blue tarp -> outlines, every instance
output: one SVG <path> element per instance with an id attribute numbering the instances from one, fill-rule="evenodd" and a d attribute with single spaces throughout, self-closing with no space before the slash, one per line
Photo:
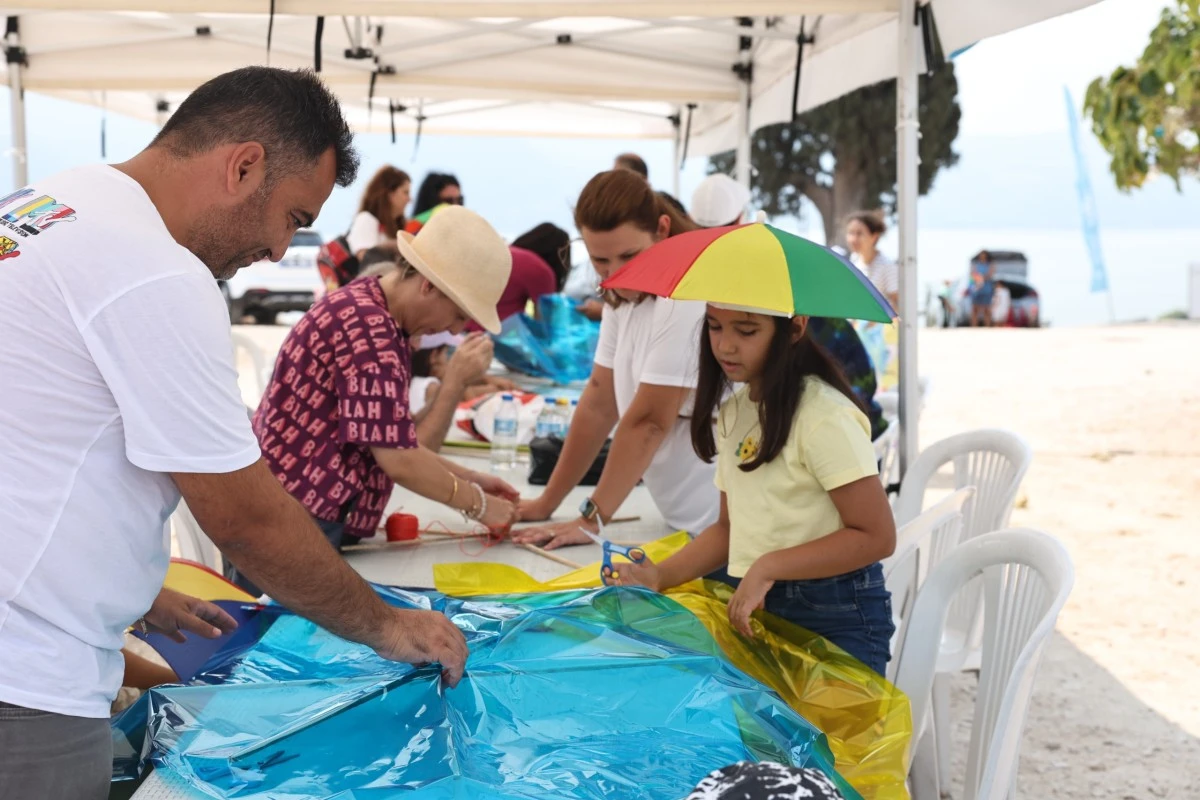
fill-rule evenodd
<path id="1" fill-rule="evenodd" d="M 743 760 L 768 760 L 819 768 L 837 779 L 848 799 L 859 796 L 835 774 L 826 738 L 771 691 L 731 665 L 700 620 L 669 597 L 631 588 L 462 600 L 439 594 L 375 587 L 394 606 L 441 609 L 466 635 L 471 649 L 465 677 L 454 690 L 444 688 L 437 667 L 414 667 L 384 661 L 367 648 L 345 642 L 299 617 L 280 613 L 254 646 L 215 655 L 190 686 L 156 689 L 113 724 L 120 746 L 118 772 L 136 773 L 141 753 L 216 798 L 373 798 L 420 790 L 420 798 L 555 800 L 581 798 L 610 800 L 683 798 L 707 772 Z M 143 743 L 137 731 L 143 722 L 151 736 Z"/>
<path id="2" fill-rule="evenodd" d="M 593 359 L 599 336 L 599 324 L 588 319 L 575 310 L 575 302 L 562 295 L 545 295 L 539 299 L 538 307 L 541 320 L 535 320 L 522 314 L 514 315 L 504 321 L 502 332 L 494 338 L 495 358 L 511 370 L 536 377 L 547 378 L 562 385 L 585 380 L 590 376 Z"/>

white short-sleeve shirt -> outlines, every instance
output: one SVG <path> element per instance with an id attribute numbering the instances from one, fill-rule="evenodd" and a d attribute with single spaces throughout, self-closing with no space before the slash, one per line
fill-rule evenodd
<path id="1" fill-rule="evenodd" d="M 383 233 L 380 220 L 368 211 L 359 211 L 354 218 L 347 236 L 347 241 L 352 253 L 356 254 L 361 251 L 390 242 L 389 238 Z"/>
<path id="2" fill-rule="evenodd" d="M 624 303 L 615 308 L 605 305 L 594 363 L 612 370 L 618 412 L 623 416 L 632 403 L 640 384 L 696 388 L 699 342 L 706 311 L 705 303 L 648 298 L 639 303 Z M 719 494 L 714 485 L 715 465 L 702 462 L 692 448 L 690 426 L 691 402 L 690 398 L 675 423 L 660 446 L 642 478 L 660 512 L 670 526 L 696 534 L 715 522 L 719 514 Z"/>
<path id="3" fill-rule="evenodd" d="M 180 496 L 168 472 L 225 473 L 252 465 L 261 455 L 238 390 L 227 311 L 216 281 L 205 265 L 172 238 L 151 200 L 137 182 L 109 166 L 93 166 L 69 171 L 0 198 L 0 343 L 0 628 L 0 701 L 73 716 L 106 717 L 124 672 L 120 649 L 125 628 L 147 611 L 162 585 L 168 561 L 167 521 Z"/>

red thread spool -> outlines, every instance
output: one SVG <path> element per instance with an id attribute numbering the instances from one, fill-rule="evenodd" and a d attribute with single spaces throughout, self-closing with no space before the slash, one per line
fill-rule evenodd
<path id="1" fill-rule="evenodd" d="M 419 519 L 414 515 L 399 513 L 393 513 L 387 518 L 385 527 L 387 540 L 390 542 L 416 540 L 419 536 Z"/>

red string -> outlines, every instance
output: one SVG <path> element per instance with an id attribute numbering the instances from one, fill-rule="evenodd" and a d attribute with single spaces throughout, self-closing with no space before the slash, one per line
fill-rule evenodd
<path id="1" fill-rule="evenodd" d="M 459 539 L 458 545 L 460 552 L 469 557 L 474 558 L 480 556 L 489 548 L 504 542 L 508 537 L 508 529 L 492 529 L 478 522 L 473 523 L 471 529 L 466 531 L 455 531 L 440 521 L 435 520 L 426 527 L 419 530 L 420 535 L 428 532 L 449 534 Z M 424 537 L 420 536 L 414 542 L 412 547 L 419 547 Z M 477 545 L 478 549 L 472 551 L 467 549 L 468 545 Z M 380 526 L 381 531 L 387 526 Z"/>

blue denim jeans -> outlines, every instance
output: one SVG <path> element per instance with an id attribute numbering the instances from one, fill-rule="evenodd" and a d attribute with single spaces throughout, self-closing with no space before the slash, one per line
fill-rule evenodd
<path id="1" fill-rule="evenodd" d="M 766 596 L 764 606 L 766 611 L 819 635 L 832 642 L 881 675 L 885 674 L 890 655 L 890 641 L 894 631 L 890 594 L 885 586 L 881 563 L 876 563 L 860 570 L 835 577 L 811 580 L 777 581 Z M 706 577 L 736 586 L 741 581 L 730 576 L 723 569 Z"/>

